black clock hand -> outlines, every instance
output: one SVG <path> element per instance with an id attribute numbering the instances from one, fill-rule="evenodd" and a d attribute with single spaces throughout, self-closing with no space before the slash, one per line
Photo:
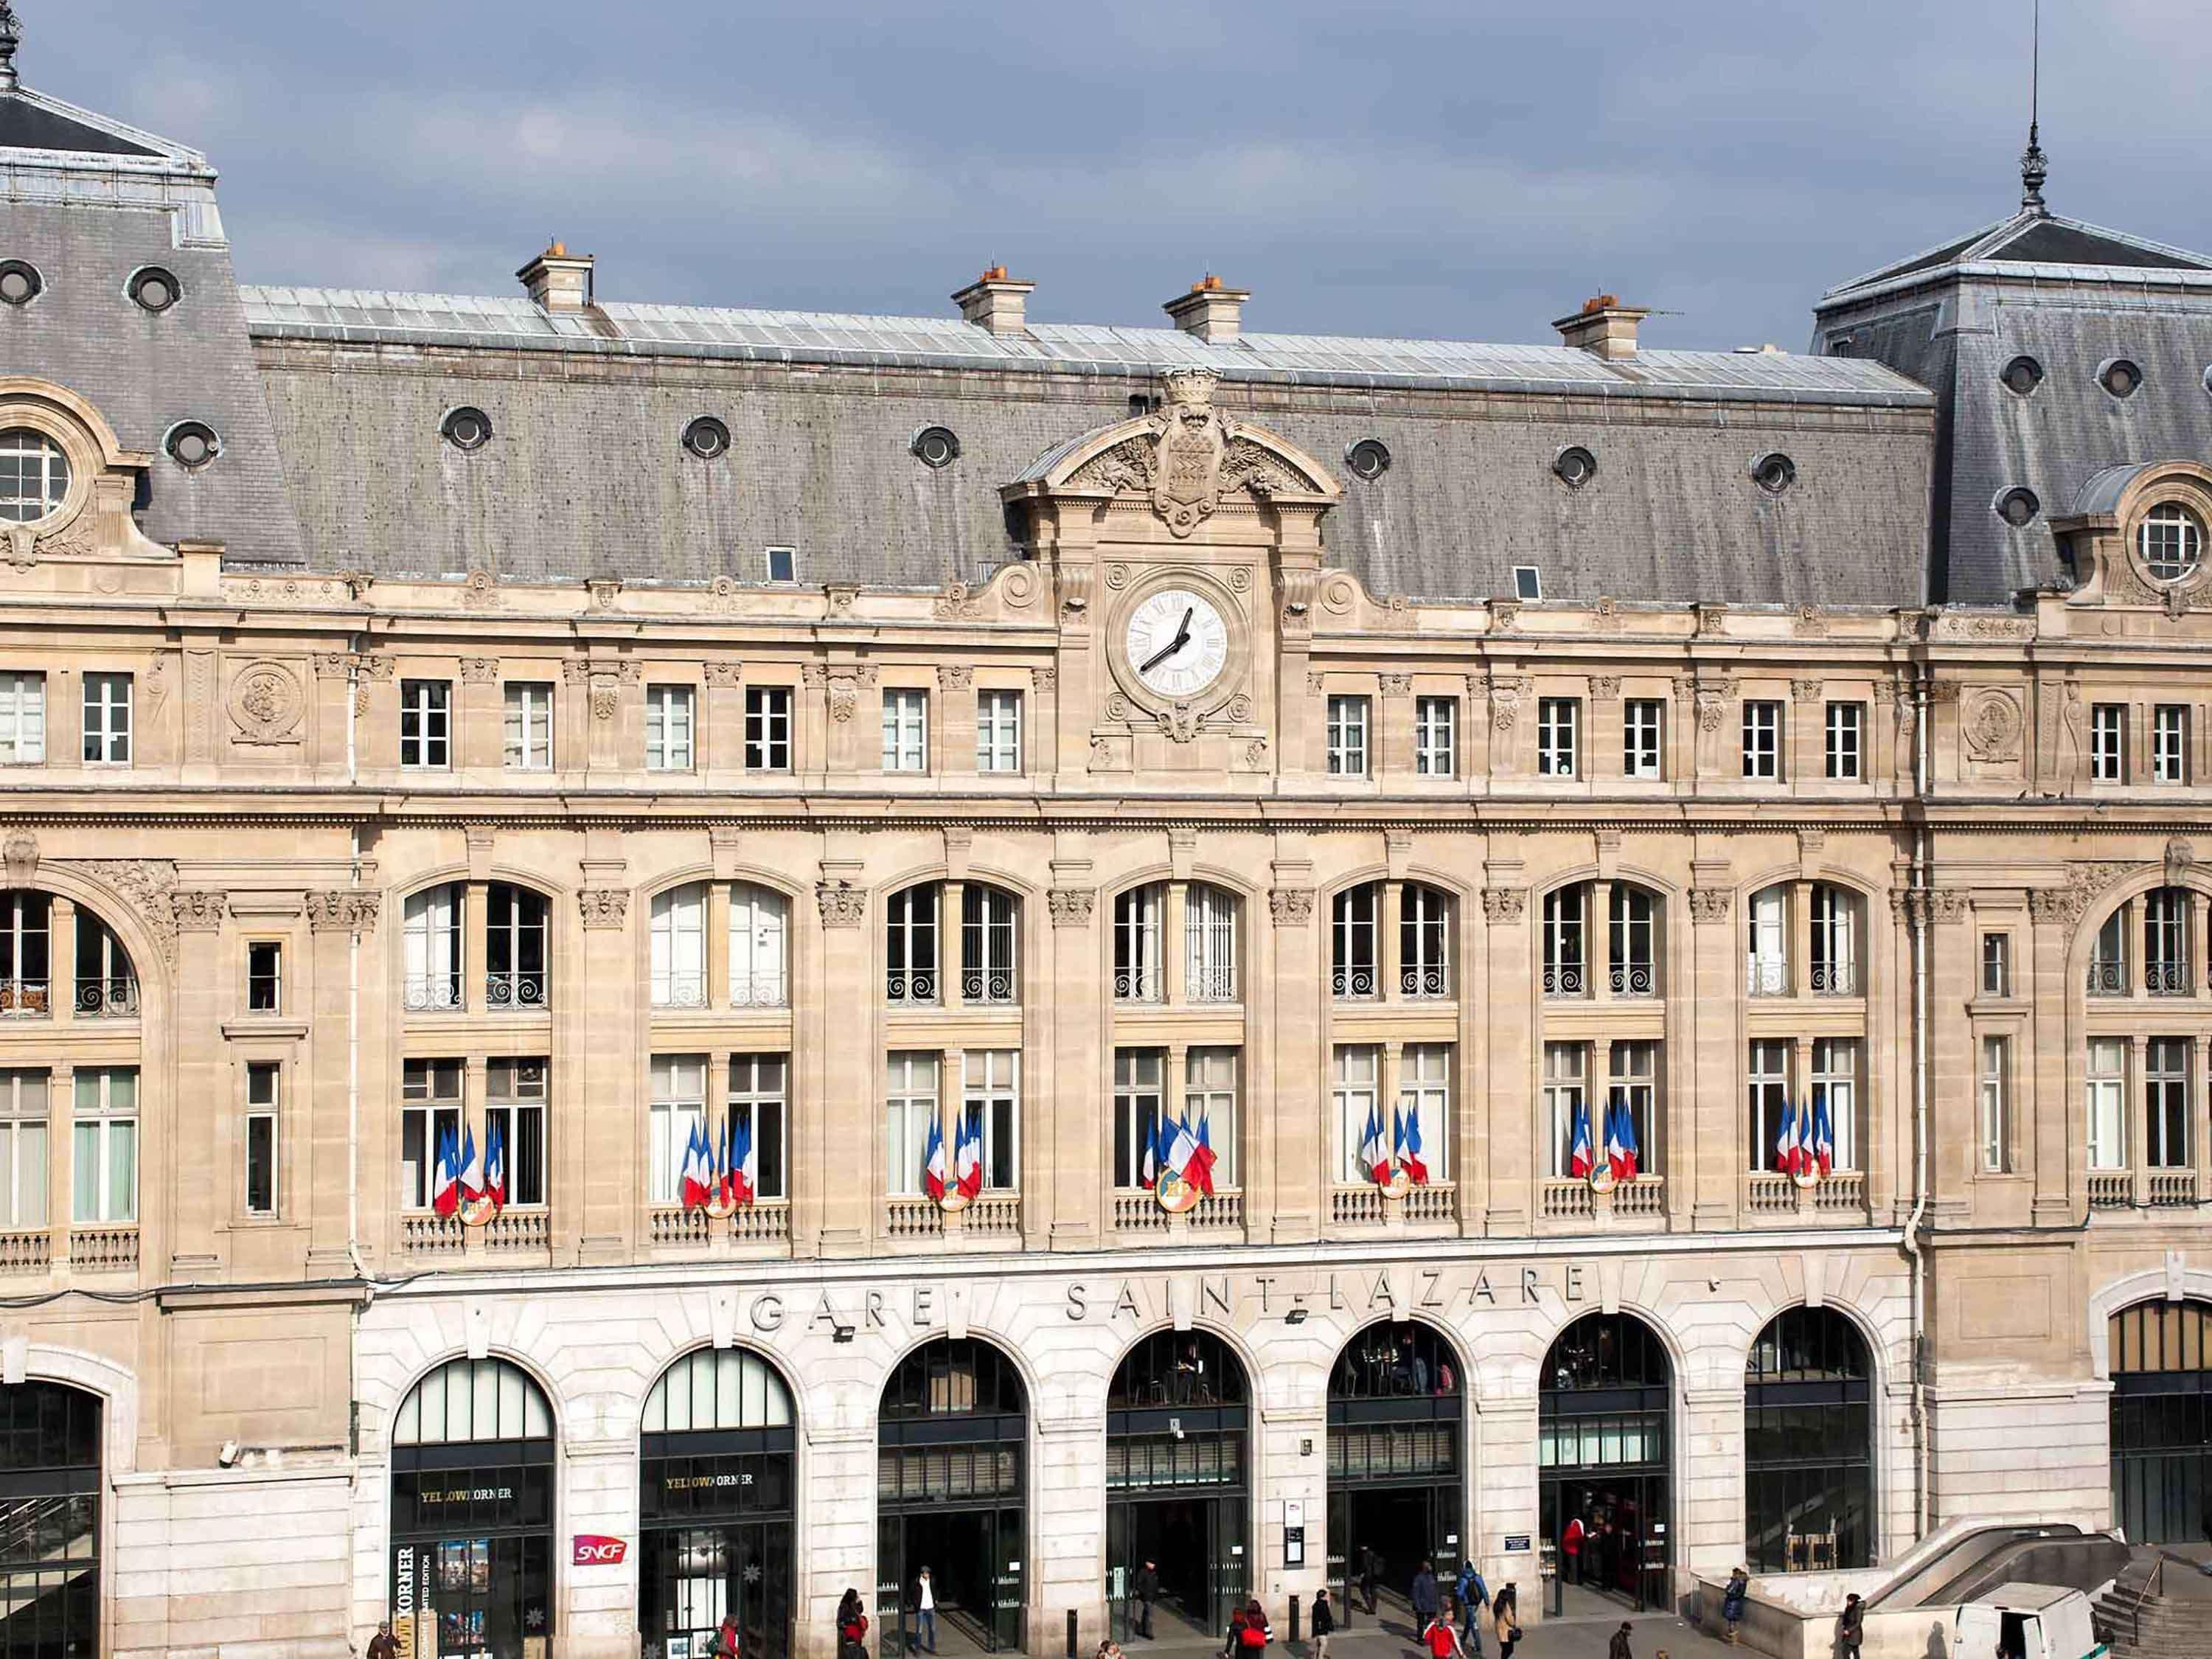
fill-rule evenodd
<path id="1" fill-rule="evenodd" d="M 1188 641 L 1188 634 L 1180 634 L 1164 647 L 1139 665 L 1138 672 L 1141 674 L 1150 672 L 1154 666 L 1178 652 Z"/>

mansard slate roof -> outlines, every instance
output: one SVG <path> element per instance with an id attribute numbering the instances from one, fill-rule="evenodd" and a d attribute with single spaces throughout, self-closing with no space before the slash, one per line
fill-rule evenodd
<path id="1" fill-rule="evenodd" d="M 1815 348 L 1880 360 L 1935 390 L 1943 415 L 1931 501 L 1932 598 L 1965 603 L 1997 603 L 2021 588 L 2049 585 L 2065 577 L 2049 520 L 2069 511 L 2085 483 L 2102 469 L 2179 458 L 2212 459 L 2212 258 L 2073 220 L 2025 210 L 2005 222 L 1859 277 L 1824 295 L 1817 313 Z M 2019 529 L 1998 515 L 1996 502 L 2015 487 L 2033 490 L 2043 513 Z M 2040 366 L 2043 381 L 2025 397 L 2008 390 L 2001 378 L 2008 363 L 2024 355 Z M 2100 378 L 2116 359 L 2135 363 L 2142 380 L 2130 397 L 2113 398 Z"/>
<path id="2" fill-rule="evenodd" d="M 800 579 L 922 587 L 977 576 L 1010 553 L 1000 487 L 1069 438 L 1127 416 L 1131 393 L 1155 392 L 1160 370 L 1196 364 L 1221 375 L 1216 402 L 1337 465 L 1347 495 L 1323 526 L 1331 555 L 1380 592 L 1448 599 L 1511 593 L 1514 564 L 1541 566 L 1547 596 L 1885 605 L 1917 603 L 1923 556 L 1928 394 L 1878 363 L 1777 354 L 1648 351 L 1614 363 L 1578 349 L 1250 333 L 1212 344 L 1176 330 L 1039 323 L 1010 337 L 952 319 L 876 317 L 608 303 L 551 316 L 527 300 L 255 287 L 245 300 L 309 539 L 348 547 L 354 562 L 380 570 L 452 574 L 480 566 L 529 580 L 609 574 L 690 580 L 757 574 L 763 546 L 797 546 Z M 484 408 L 498 436 L 470 456 L 435 441 L 440 416 L 461 403 Z M 733 434 L 727 458 L 701 463 L 678 446 L 684 425 L 702 413 L 720 416 Z M 933 423 L 956 431 L 960 459 L 934 473 L 908 453 L 914 434 Z M 1778 499 L 1751 482 L 1752 462 L 1770 448 L 1790 453 L 1799 487 Z M 1570 491 L 1549 471 L 1559 449 L 1573 443 L 1599 456 L 1598 477 Z M 1394 465 L 1374 482 L 1350 478 L 1342 457 L 1369 436 L 1389 447 Z"/>

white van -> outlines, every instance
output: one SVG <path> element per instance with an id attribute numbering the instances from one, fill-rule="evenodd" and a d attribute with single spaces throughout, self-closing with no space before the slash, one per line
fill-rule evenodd
<path id="1" fill-rule="evenodd" d="M 2089 1600 L 2077 1589 L 2015 1581 L 2001 1585 L 1978 1600 L 1956 1607 L 1948 1659 L 2103 1659 L 2109 1650 L 2093 1635 Z"/>

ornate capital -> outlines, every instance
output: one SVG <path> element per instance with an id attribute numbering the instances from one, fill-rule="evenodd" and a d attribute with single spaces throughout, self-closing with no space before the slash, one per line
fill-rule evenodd
<path id="1" fill-rule="evenodd" d="M 1732 895 L 1729 889 L 1719 887 L 1695 887 L 1689 890 L 1690 907 L 1693 925 L 1711 925 L 1725 923 L 1729 920 Z"/>
<path id="2" fill-rule="evenodd" d="M 1596 702 L 1609 702 L 1618 699 L 1620 694 L 1620 677 L 1613 675 L 1592 676 L 1589 682 L 1590 696 Z"/>
<path id="3" fill-rule="evenodd" d="M 1058 672 L 1056 666 L 1036 666 L 1031 670 L 1033 687 L 1041 692 L 1053 690 L 1057 688 Z"/>
<path id="4" fill-rule="evenodd" d="M 2063 888 L 2031 890 L 2028 895 L 2031 914 L 2039 921 L 2056 923 L 2070 929 L 2078 924 L 2085 912 L 2089 895 L 2083 887 L 2069 885 Z"/>
<path id="5" fill-rule="evenodd" d="M 580 890 L 577 896 L 583 925 L 588 929 L 617 929 L 625 926 L 630 896 L 627 889 L 605 888 Z"/>
<path id="6" fill-rule="evenodd" d="M 1927 893 L 1929 915 L 1933 920 L 1941 922 L 1956 921 L 1966 914 L 1966 896 L 1961 890 L 1936 889 Z"/>
<path id="7" fill-rule="evenodd" d="M 867 892 L 848 879 L 840 878 L 835 881 L 824 880 L 817 884 L 817 907 L 823 925 L 834 927 L 856 927 L 861 926 L 866 919 Z"/>
<path id="8" fill-rule="evenodd" d="M 1070 927 L 1087 924 L 1092 917 L 1096 896 L 1094 890 L 1085 888 L 1052 888 L 1047 895 L 1051 922 L 1056 927 Z"/>
<path id="9" fill-rule="evenodd" d="M 373 933 L 380 915 L 380 895 L 374 892 L 337 890 L 306 895 L 306 908 L 312 932 L 343 932 L 367 934 Z"/>
<path id="10" fill-rule="evenodd" d="M 461 678 L 465 684 L 492 684 L 497 681 L 499 674 L 499 661 L 495 658 L 479 656 L 463 657 L 459 662 Z"/>
<path id="11" fill-rule="evenodd" d="M 188 890 L 173 892 L 169 895 L 173 920 L 179 932 L 215 930 L 220 927 L 225 917 L 226 907 L 225 895 L 220 891 Z"/>
<path id="12" fill-rule="evenodd" d="M 705 683 L 710 688 L 736 689 L 741 686 L 743 678 L 743 663 L 730 661 L 726 662 L 708 662 L 704 668 Z"/>
<path id="13" fill-rule="evenodd" d="M 1384 673 L 1380 676 L 1380 689 L 1382 696 L 1389 697 L 1404 696 L 1411 693 L 1413 676 L 1409 673 Z"/>
<path id="14" fill-rule="evenodd" d="M 1800 678 L 1792 680 L 1791 686 L 1793 701 L 1800 704 L 1815 704 L 1822 699 L 1826 683 L 1817 678 Z"/>
<path id="15" fill-rule="evenodd" d="M 944 691 L 963 691 L 971 688 L 973 681 L 973 667 L 969 665 L 940 664 L 937 668 L 938 687 Z"/>
<path id="16" fill-rule="evenodd" d="M 1311 921 L 1315 894 L 1311 889 L 1275 888 L 1269 891 L 1269 908 L 1273 923 L 1279 927 L 1304 927 Z"/>
<path id="17" fill-rule="evenodd" d="M 343 679 L 347 678 L 356 659 L 349 653 L 318 653 L 313 655 L 313 672 L 318 679 Z"/>
<path id="18" fill-rule="evenodd" d="M 562 678 L 567 684 L 578 687 L 588 685 L 593 667 L 588 659 L 578 658 L 563 660 L 562 666 Z"/>
<path id="19" fill-rule="evenodd" d="M 1494 887 L 1483 889 L 1482 899 L 1486 917 L 1491 924 L 1505 924 L 1520 921 L 1525 914 L 1526 890 L 1519 888 Z"/>

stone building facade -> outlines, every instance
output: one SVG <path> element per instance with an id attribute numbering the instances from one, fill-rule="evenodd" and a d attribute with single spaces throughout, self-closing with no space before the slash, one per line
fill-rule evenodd
<path id="1" fill-rule="evenodd" d="M 2212 307 L 2195 258 L 2024 210 L 2033 266 L 1960 244 L 1828 296 L 1818 356 L 1640 349 L 1635 310 L 1593 301 L 1545 349 L 1246 334 L 1242 293 L 1200 283 L 1154 331 L 1031 324 L 1026 284 L 987 272 L 951 319 L 842 319 L 600 303 L 590 261 L 549 248 L 505 300 L 238 288 L 204 157 L 14 86 L 0 93 L 0 1074 L 9 1208 L 0 1232 L 0 1401 L 49 1530 L 0 1564 L 57 1652 L 334 1652 L 394 1617 L 411 1653 L 678 1654 L 728 1609 L 766 1650 L 825 1653 L 848 1586 L 891 1621 L 926 1550 L 979 1644 L 1038 1650 L 1127 1615 L 1127 1569 L 1170 1543 L 1205 1562 L 1170 1587 L 1190 1618 L 1356 1577 L 1363 1552 L 1471 1559 L 1539 1614 L 1540 1569 L 1571 1518 L 1607 1530 L 1601 1593 L 1662 1599 L 1694 1573 L 1878 1564 L 1958 1516 L 2110 1523 L 2129 1457 L 2191 1466 L 2192 1449 L 2117 1438 L 2125 1379 L 2212 1369 L 2142 1358 L 2212 1300 L 2209 933 Z M 2105 305 L 2106 360 L 2002 395 L 2113 411 L 2094 460 L 2025 446 L 1959 605 L 1930 507 L 1955 474 L 1960 392 L 1887 367 L 1883 344 L 1991 311 Z M 685 1207 L 694 1131 L 750 1143 L 753 1201 Z M 1145 1179 L 1160 1122 L 1208 1129 L 1212 1192 Z M 504 1201 L 438 1208 L 447 1137 L 501 1161 Z M 1574 1172 L 1578 1127 L 1603 1143 L 1619 1106 L 1640 1167 L 1613 1183 Z M 940 1203 L 924 1171 L 973 1147 L 979 1192 Z M 1818 1116 L 1825 1176 L 1787 1173 L 1777 1147 Z M 1994 537 L 2033 579 L 1984 592 Z"/>

